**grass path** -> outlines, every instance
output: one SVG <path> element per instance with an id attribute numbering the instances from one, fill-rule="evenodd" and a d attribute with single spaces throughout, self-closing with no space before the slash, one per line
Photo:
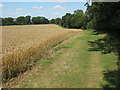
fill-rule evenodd
<path id="1" fill-rule="evenodd" d="M 89 66 L 88 73 L 89 77 L 88 78 L 88 87 L 90 88 L 94 88 L 92 87 L 96 88 L 100 88 L 99 83 L 100 85 L 100 82 L 102 79 L 101 73 L 103 68 L 100 66 L 100 62 L 98 61 L 100 61 L 100 57 L 99 53 L 92 53 Z"/>
<path id="2" fill-rule="evenodd" d="M 28 88 L 98 88 L 103 86 L 101 85 L 105 83 L 105 81 L 103 79 L 103 75 L 102 71 L 105 70 L 115 68 L 115 61 L 113 61 L 114 55 L 103 55 L 99 53 L 101 52 L 94 52 L 88 51 L 89 46 L 87 41 L 92 40 L 94 40 L 100 38 L 98 35 L 90 35 L 90 32 L 86 32 L 88 31 L 84 32 L 79 36 L 75 37 L 71 39 L 67 42 L 53 49 L 57 52 L 53 57 L 52 57 L 45 60 L 41 60 L 37 62 L 36 61 L 36 66 L 30 71 L 29 71 L 22 76 L 20 78 L 16 79 L 17 83 L 15 81 L 11 83 L 11 87 Z M 108 60 L 109 60 L 109 62 L 105 61 Z"/>

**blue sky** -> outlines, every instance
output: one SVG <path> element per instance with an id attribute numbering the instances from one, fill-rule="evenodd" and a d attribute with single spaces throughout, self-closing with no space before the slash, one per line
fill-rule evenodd
<path id="1" fill-rule="evenodd" d="M 84 11 L 86 10 L 86 6 L 84 6 L 85 2 L 3 2 L 0 4 L 0 8 L 2 8 L 2 16 L 5 17 L 12 17 L 17 18 L 15 17 L 22 16 L 31 15 L 32 17 L 35 16 L 43 16 L 49 19 L 54 18 L 61 17 L 67 13 L 72 13 L 75 11 L 73 10 L 82 9 Z"/>

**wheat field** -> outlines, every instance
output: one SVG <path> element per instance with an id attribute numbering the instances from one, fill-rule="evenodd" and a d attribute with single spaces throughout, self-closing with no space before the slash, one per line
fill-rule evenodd
<path id="1" fill-rule="evenodd" d="M 33 63 L 43 55 L 51 48 L 61 42 L 69 38 L 78 34 L 80 33 L 77 33 L 81 31 L 82 30 L 78 30 L 66 29 L 62 28 L 56 25 L 53 25 L 50 24 L 46 25 L 32 25 L 14 26 L 3 26 L 2 29 L 2 77 L 4 82 L 7 79 L 9 79 L 25 71 L 30 67 L 34 64 Z"/>

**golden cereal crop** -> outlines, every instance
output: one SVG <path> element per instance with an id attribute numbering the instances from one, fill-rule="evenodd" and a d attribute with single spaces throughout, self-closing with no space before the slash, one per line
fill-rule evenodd
<path id="1" fill-rule="evenodd" d="M 77 34 L 78 34 L 78 30 L 72 30 L 64 29 L 56 25 L 52 25 L 48 24 L 49 25 L 32 25 L 14 26 L 3 26 L 2 33 L 2 61 L 3 73 L 2 73 L 4 81 L 6 79 L 7 79 L 11 78 L 15 76 L 19 73 L 23 72 L 31 66 L 35 60 L 39 58 L 44 54 L 51 48 L 60 42 L 68 38 Z"/>

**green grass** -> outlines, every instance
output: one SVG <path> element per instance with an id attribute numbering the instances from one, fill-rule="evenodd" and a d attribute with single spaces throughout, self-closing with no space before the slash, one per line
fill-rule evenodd
<path id="1" fill-rule="evenodd" d="M 58 51 L 64 48 L 69 48 L 69 46 L 60 46 L 56 48 L 53 50 Z"/>

